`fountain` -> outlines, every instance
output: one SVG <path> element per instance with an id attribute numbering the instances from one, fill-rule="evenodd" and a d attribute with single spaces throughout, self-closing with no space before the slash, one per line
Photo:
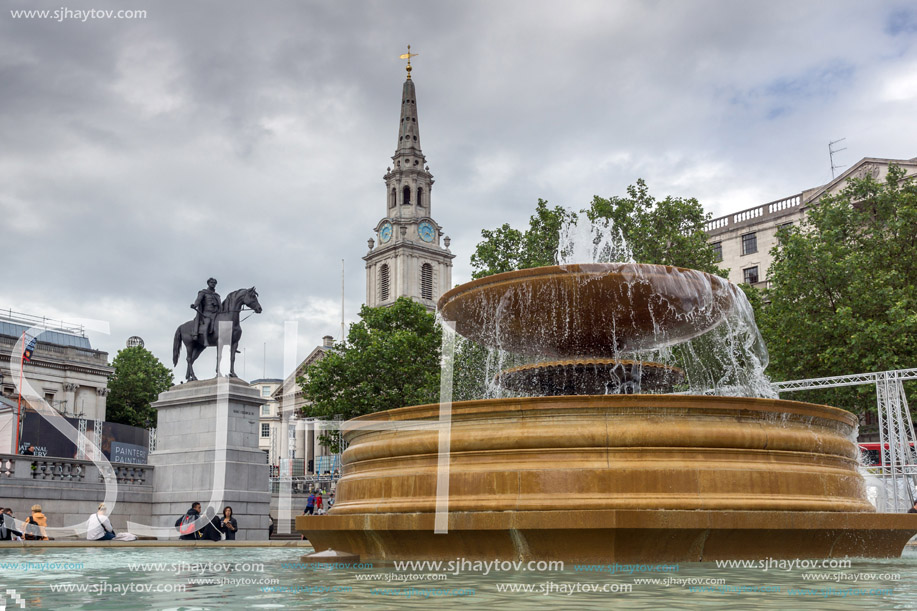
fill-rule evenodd
<path id="1" fill-rule="evenodd" d="M 686 368 L 646 359 L 722 328 L 748 303 L 740 289 L 722 278 L 687 269 L 631 263 L 566 264 L 497 274 L 461 285 L 443 295 L 438 304 L 445 327 L 477 344 L 536 359 L 495 373 L 493 381 L 507 396 L 402 408 L 359 417 L 347 423 L 343 473 L 333 510 L 327 516 L 297 518 L 297 528 L 319 549 L 332 548 L 359 554 L 364 560 L 449 559 L 564 560 L 574 562 L 677 562 L 730 559 L 860 556 L 894 557 L 917 531 L 917 516 L 878 514 L 866 499 L 864 481 L 857 471 L 856 417 L 837 408 L 759 396 L 710 396 L 692 388 Z M 746 368 L 756 357 L 746 355 L 732 360 Z M 440 460 L 440 442 L 446 439 L 446 457 Z M 751 382 L 734 388 L 760 388 Z"/>

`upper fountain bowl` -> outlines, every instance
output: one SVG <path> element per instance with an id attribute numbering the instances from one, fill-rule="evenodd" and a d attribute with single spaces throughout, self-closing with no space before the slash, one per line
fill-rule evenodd
<path id="1" fill-rule="evenodd" d="M 445 321 L 454 322 L 457 333 L 480 344 L 524 355 L 560 358 L 579 357 L 615 357 L 621 353 L 653 349 L 678 344 L 703 334 L 722 322 L 736 301 L 738 288 L 722 278 L 694 270 L 662 265 L 623 263 L 596 263 L 553 266 L 520 270 L 488 276 L 459 286 L 444 294 L 437 304 Z"/>

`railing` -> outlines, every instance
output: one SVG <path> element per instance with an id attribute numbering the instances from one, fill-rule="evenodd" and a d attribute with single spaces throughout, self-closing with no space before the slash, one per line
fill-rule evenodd
<path id="1" fill-rule="evenodd" d="M 709 232 L 718 229 L 768 215 L 772 215 L 782 211 L 801 206 L 803 202 L 802 193 L 764 204 L 729 215 L 712 219 L 705 223 L 705 231 Z"/>
<path id="2" fill-rule="evenodd" d="M 41 457 L 0 454 L 0 481 L 7 479 L 22 479 L 87 483 L 102 483 L 105 479 L 101 470 L 91 461 L 50 457 Z M 151 477 L 154 467 L 149 465 L 143 465 L 120 463 L 111 463 L 111 472 L 119 485 L 139 485 L 152 486 Z"/>
<path id="3" fill-rule="evenodd" d="M 33 327 L 40 327 L 43 329 L 51 331 L 61 331 L 66 333 L 78 335 L 82 337 L 86 337 L 84 325 L 80 324 L 65 323 L 64 321 L 37 316 L 14 311 L 10 308 L 4 310 L 0 310 L 0 316 L 11 322 L 23 324 Z"/>
<path id="4" fill-rule="evenodd" d="M 335 489 L 337 482 L 340 478 L 339 474 L 329 474 L 325 475 L 310 475 L 302 476 L 270 477 L 270 489 L 272 493 L 278 493 L 282 482 L 287 481 L 291 482 L 291 490 L 293 494 L 307 494 L 313 489 L 318 489 L 325 488 L 331 490 Z"/>

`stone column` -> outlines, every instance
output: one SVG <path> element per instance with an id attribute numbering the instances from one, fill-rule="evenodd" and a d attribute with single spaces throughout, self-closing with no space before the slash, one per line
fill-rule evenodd
<path id="1" fill-rule="evenodd" d="M 104 422 L 106 419 L 107 397 L 111 391 L 107 388 L 97 388 L 96 391 L 97 396 L 95 418 L 96 420 Z"/>
<path id="2" fill-rule="evenodd" d="M 154 525 L 173 528 L 176 520 L 183 515 L 194 501 L 201 502 L 204 514 L 220 514 L 226 505 L 231 505 L 239 526 L 236 540 L 267 540 L 270 500 L 268 467 L 264 463 L 264 453 L 258 448 L 260 407 L 264 402 L 256 388 L 234 378 L 217 378 L 178 385 L 163 393 L 153 405 L 158 410 L 157 449 L 150 453 L 149 462 L 155 467 L 152 518 Z"/>
<path id="3" fill-rule="evenodd" d="M 65 382 L 62 386 L 64 393 L 64 400 L 66 403 L 66 407 L 63 411 L 70 413 L 77 414 L 78 412 L 75 400 L 75 395 L 78 385 L 70 382 Z"/>

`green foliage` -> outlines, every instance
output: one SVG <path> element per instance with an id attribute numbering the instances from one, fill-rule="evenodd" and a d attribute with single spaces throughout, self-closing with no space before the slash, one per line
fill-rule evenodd
<path id="1" fill-rule="evenodd" d="M 472 275 L 475 279 L 499 273 L 521 269 L 554 265 L 560 229 L 568 219 L 576 218 L 575 214 L 559 206 L 549 209 L 547 201 L 539 199 L 536 207 L 535 214 L 530 217 L 529 228 L 524 233 L 506 224 L 495 230 L 482 230 L 483 241 L 479 243 L 471 257 Z"/>
<path id="2" fill-rule="evenodd" d="M 620 230 L 632 249 L 636 262 L 680 266 L 725 276 L 727 271 L 717 267 L 713 248 L 708 244 L 704 226 L 711 217 L 693 197 L 688 199 L 669 196 L 660 202 L 651 196 L 645 182 L 641 178 L 636 184 L 628 187 L 626 197 L 603 198 L 595 196 L 589 208 L 581 211 L 590 221 L 612 220 L 615 228 Z M 539 199 L 535 213 L 530 219 L 530 227 L 524 233 L 506 224 L 495 230 L 482 230 L 483 241 L 478 244 L 471 258 L 474 279 L 502 272 L 554 264 L 560 228 L 567 220 L 577 219 L 578 215 L 559 206 L 549 209 L 546 201 Z"/>
<path id="3" fill-rule="evenodd" d="M 107 402 L 106 417 L 107 421 L 142 427 L 155 426 L 157 417 L 156 410 L 149 405 L 157 399 L 159 394 L 172 387 L 173 379 L 171 371 L 149 351 L 141 346 L 125 348 L 119 351 L 111 364 L 115 370 L 107 385 L 110 392 Z"/>
<path id="4" fill-rule="evenodd" d="M 769 271 L 769 303 L 759 319 L 771 356 L 770 374 L 777 379 L 794 379 L 908 368 L 917 365 L 917 230 L 917 183 L 903 180 L 904 171 L 893 165 L 884 184 L 869 178 L 853 180 L 841 194 L 825 198 L 809 209 L 803 227 L 782 228 L 778 233 L 779 243 L 771 252 L 775 259 Z M 861 411 L 858 407 L 874 409 L 874 390 L 870 387 L 800 395 L 802 400 L 819 400 Z"/>
<path id="5" fill-rule="evenodd" d="M 626 197 L 612 197 L 607 199 L 595 196 L 590 206 L 584 213 L 592 221 L 602 219 L 611 221 L 616 229 L 620 229 L 633 252 L 634 259 L 639 263 L 650 263 L 683 267 L 723 276 L 727 273 L 716 265 L 715 255 L 704 230 L 706 221 L 711 218 L 696 199 L 667 196 L 664 200 L 658 201 L 649 194 L 649 190 L 644 180 L 638 179 L 637 184 L 628 186 Z"/>
<path id="6" fill-rule="evenodd" d="M 329 419 L 339 415 L 346 419 L 378 411 L 435 402 L 439 399 L 441 330 L 434 318 L 422 305 L 403 297 L 387 307 L 371 308 L 364 305 L 360 313 L 361 321 L 351 325 L 346 341 L 338 344 L 296 381 L 302 386 L 304 397 L 312 403 L 304 408 L 304 414 L 311 417 Z"/>

